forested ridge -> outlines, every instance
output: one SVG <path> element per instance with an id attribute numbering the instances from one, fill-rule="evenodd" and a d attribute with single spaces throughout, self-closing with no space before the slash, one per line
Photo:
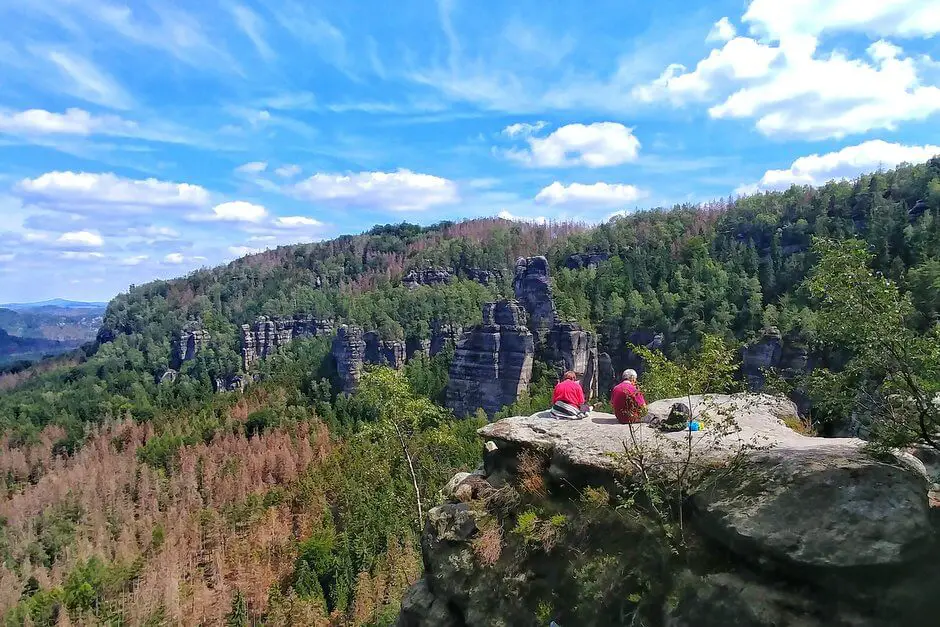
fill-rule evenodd
<path id="1" fill-rule="evenodd" d="M 215 393 L 214 381 L 241 369 L 240 328 L 258 317 L 304 315 L 360 325 L 390 339 L 427 339 L 435 321 L 465 326 L 479 322 L 482 303 L 511 295 L 512 269 L 518 257 L 541 254 L 549 259 L 558 313 L 597 332 L 605 349 L 620 352 L 638 329 L 662 333 L 664 355 L 680 362 L 718 340 L 732 350 L 773 327 L 839 364 L 849 359 L 819 340 L 820 296 L 806 286 L 820 259 L 813 240 L 862 241 L 874 269 L 899 287 L 913 307 L 904 322 L 913 333 L 927 333 L 940 315 L 940 158 L 817 188 L 802 187 L 713 203 L 639 212 L 595 227 L 567 224 L 534 225 L 487 219 L 430 226 L 391 225 L 321 243 L 280 248 L 174 280 L 133 287 L 110 303 L 98 339 L 73 360 L 0 389 L 0 492 L 0 611 L 9 624 L 73 621 L 146 624 L 263 620 L 271 624 L 387 625 L 393 623 L 402 590 L 421 573 L 414 485 L 421 488 L 420 504 L 432 505 L 444 481 L 479 458 L 474 421 L 455 421 L 440 405 L 451 353 L 414 359 L 399 373 L 383 369 L 367 374 L 357 394 L 339 395 L 327 338 L 298 341 L 261 363 L 246 393 Z M 198 321 L 212 338 L 194 359 L 183 364 L 174 382 L 159 382 L 173 361 L 172 342 L 190 321 Z M 450 269 L 455 279 L 440 285 L 405 286 L 402 280 L 411 270 Z M 593 267 L 576 267 L 571 256 L 603 252 L 608 258 Z M 827 419 L 839 418 L 848 406 L 822 402 L 817 411 Z M 478 269 L 497 272 L 485 286 L 473 279 Z"/>

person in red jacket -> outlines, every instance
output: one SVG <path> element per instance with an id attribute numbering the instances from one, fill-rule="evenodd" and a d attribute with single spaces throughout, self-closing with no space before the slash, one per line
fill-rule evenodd
<path id="1" fill-rule="evenodd" d="M 577 380 L 577 374 L 571 370 L 564 373 L 562 381 L 557 384 L 553 391 L 551 415 L 556 418 L 565 419 L 583 419 L 591 409 L 585 402 L 584 392 L 580 384 Z"/>
<path id="2" fill-rule="evenodd" d="M 623 381 L 613 389 L 611 397 L 611 404 L 618 422 L 622 424 L 629 424 L 647 422 L 645 410 L 646 406 L 646 401 L 637 384 L 637 372 L 632 369 L 626 369 L 622 376 Z"/>

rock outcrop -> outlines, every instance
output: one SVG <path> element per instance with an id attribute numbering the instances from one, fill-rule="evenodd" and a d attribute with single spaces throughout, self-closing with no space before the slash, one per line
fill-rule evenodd
<path id="1" fill-rule="evenodd" d="M 551 329 L 558 321 L 558 317 L 549 280 L 549 267 L 547 259 L 543 256 L 517 259 L 515 272 L 514 287 L 515 299 L 521 303 L 528 315 L 528 325 L 533 334 L 537 346 L 543 346 Z"/>
<path id="2" fill-rule="evenodd" d="M 563 323 L 559 322 L 552 327 L 548 334 L 544 353 L 547 361 L 555 367 L 556 373 L 560 375 L 569 370 L 576 372 L 584 390 L 586 398 L 592 398 L 598 396 L 598 354 L 596 336 L 583 330 L 577 323 Z"/>
<path id="3" fill-rule="evenodd" d="M 493 415 L 503 407 L 512 403 L 527 389 L 530 381 L 534 356 L 534 346 L 533 335 L 526 326 L 525 313 L 520 305 L 514 301 L 502 301 L 483 305 L 483 323 L 467 332 L 457 344 L 454 358 L 450 370 L 450 380 L 447 390 L 447 404 L 458 417 L 469 416 L 481 407 L 488 415 Z"/>
<path id="4" fill-rule="evenodd" d="M 525 309 L 528 319 L 528 326 L 534 337 L 537 357 L 553 366 L 559 379 L 566 370 L 576 371 L 587 398 L 594 398 L 598 391 L 598 355 L 597 338 L 576 323 L 561 321 L 556 310 L 549 279 L 548 263 L 545 257 L 520 258 L 517 262 L 514 285 L 515 296 Z"/>
<path id="5" fill-rule="evenodd" d="M 430 356 L 434 356 L 440 353 L 448 346 L 455 346 L 457 342 L 463 335 L 463 330 L 462 326 L 441 322 L 435 319 L 432 324 L 429 352 Z"/>
<path id="6" fill-rule="evenodd" d="M 603 252 L 597 253 L 577 253 L 568 256 L 565 261 L 565 267 L 572 270 L 597 268 L 602 263 L 610 258 L 609 253 Z"/>
<path id="7" fill-rule="evenodd" d="M 332 345 L 332 354 L 336 362 L 338 376 L 341 382 L 343 391 L 347 393 L 354 392 L 359 383 L 365 358 L 366 344 L 363 338 L 363 333 L 360 327 L 348 325 L 342 325 L 338 330 Z"/>
<path id="8" fill-rule="evenodd" d="M 390 367 L 395 369 L 399 369 L 404 366 L 406 359 L 406 347 L 405 342 L 394 340 L 382 340 L 378 332 L 370 331 L 361 335 L 365 343 L 364 362 L 370 364 Z"/>
<path id="9" fill-rule="evenodd" d="M 242 368 L 247 373 L 253 365 L 278 349 L 299 338 L 308 337 L 322 337 L 332 335 L 334 325 L 332 320 L 317 319 L 311 316 L 296 316 L 292 318 L 270 318 L 261 316 L 253 325 L 242 325 Z"/>
<path id="10" fill-rule="evenodd" d="M 190 322 L 183 328 L 173 344 L 173 357 L 172 361 L 176 370 L 185 362 L 195 359 L 211 338 L 209 332 L 205 330 L 200 322 Z"/>
<path id="11" fill-rule="evenodd" d="M 470 280 L 474 281 L 482 285 L 489 285 L 497 283 L 502 280 L 503 272 L 499 270 L 495 270 L 479 268 L 467 268 L 463 270 L 463 274 Z"/>
<path id="12" fill-rule="evenodd" d="M 706 425 L 701 432 L 663 433 L 646 425 L 622 426 L 609 414 L 595 414 L 582 421 L 558 421 L 544 414 L 506 419 L 483 427 L 479 433 L 487 442 L 484 472 L 457 475 L 444 493 L 451 501 L 431 510 L 422 540 L 426 575 L 405 597 L 398 627 L 463 626 L 543 626 L 553 619 L 562 625 L 661 625 L 669 627 L 782 626 L 880 627 L 933 624 L 940 607 L 940 575 L 935 568 L 940 530 L 929 500 L 924 465 L 904 452 L 883 460 L 870 456 L 861 440 L 807 437 L 786 426 L 796 418 L 796 407 L 789 400 L 763 395 L 692 397 L 692 413 Z M 649 553 L 657 535 L 642 535 L 658 523 L 633 522 L 656 511 L 635 498 L 634 486 L 671 477 L 686 464 L 701 476 L 686 487 L 690 505 L 683 520 L 687 554 L 679 561 Z M 664 417 L 682 398 L 653 403 L 648 409 L 654 417 Z M 506 518 L 501 530 L 493 527 L 501 516 Z M 607 499 L 621 492 L 628 500 Z"/>
<path id="13" fill-rule="evenodd" d="M 811 367 L 808 350 L 805 343 L 794 337 L 784 337 L 776 327 L 770 327 L 765 329 L 760 339 L 742 348 L 742 371 L 748 384 L 748 390 L 759 392 L 763 390 L 767 373 L 774 370 L 786 379 L 808 371 Z"/>
<path id="14" fill-rule="evenodd" d="M 416 289 L 421 286 L 441 285 L 450 282 L 453 277 L 452 271 L 446 269 L 432 268 L 418 270 L 413 270 L 407 273 L 402 280 L 402 284 L 411 289 Z"/>

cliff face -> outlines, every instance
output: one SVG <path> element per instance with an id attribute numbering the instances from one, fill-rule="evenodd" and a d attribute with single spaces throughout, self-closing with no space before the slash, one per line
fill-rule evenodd
<path id="1" fill-rule="evenodd" d="M 533 336 L 525 324 L 525 313 L 519 304 L 513 301 L 501 301 L 485 305 L 483 311 L 483 323 L 466 333 L 457 344 L 454 358 L 450 371 L 450 380 L 447 390 L 447 404 L 458 417 L 469 416 L 481 407 L 488 415 L 493 415 L 504 406 L 512 403 L 529 387 L 535 350 Z"/>
<path id="2" fill-rule="evenodd" d="M 537 257 L 521 258 L 516 263 L 514 286 L 515 298 L 521 303 L 528 315 L 528 325 L 533 334 L 537 346 L 544 345 L 549 332 L 558 320 L 549 279 L 549 266 L 546 258 L 542 256 Z"/>
<path id="3" fill-rule="evenodd" d="M 173 343 L 173 356 L 172 363 L 177 370 L 180 365 L 195 358 L 208 342 L 211 338 L 209 332 L 205 330 L 200 322 L 192 322 L 182 329 L 179 335 Z"/>
<path id="4" fill-rule="evenodd" d="M 528 326 L 534 337 L 536 348 L 536 356 L 553 366 L 559 380 L 565 371 L 572 370 L 577 374 L 587 398 L 597 397 L 598 391 L 598 349 L 596 336 L 586 331 L 577 323 L 561 321 L 556 311 L 549 279 L 548 263 L 545 257 L 522 258 L 517 261 L 514 287 L 516 298 L 524 307 L 528 317 Z"/>
<path id="5" fill-rule="evenodd" d="M 242 362 L 243 370 L 247 372 L 257 361 L 265 358 L 279 348 L 288 344 L 296 339 L 306 337 L 319 337 L 333 335 L 333 321 L 317 319 L 310 316 L 296 316 L 292 318 L 273 318 L 261 317 L 252 325 L 242 325 Z"/>
<path id="6" fill-rule="evenodd" d="M 556 323 L 548 333 L 545 351 L 546 360 L 555 367 L 556 373 L 563 373 L 569 370 L 576 372 L 584 390 L 586 398 L 592 398 L 598 396 L 598 388 L 599 374 L 597 342 L 595 335 L 585 331 L 577 323 Z"/>
<path id="7" fill-rule="evenodd" d="M 387 340 L 382 340 L 377 332 L 372 331 L 363 334 L 363 339 L 365 343 L 364 362 L 370 364 L 386 366 L 396 369 L 403 367 L 406 360 L 406 347 L 405 342 L 401 341 Z"/>
<path id="8" fill-rule="evenodd" d="M 343 391 L 347 393 L 354 392 L 359 383 L 365 358 L 366 344 L 363 338 L 363 333 L 360 327 L 348 325 L 342 325 L 338 330 L 332 345 L 332 354 L 336 362 L 338 375 L 342 384 Z"/>
<path id="9" fill-rule="evenodd" d="M 806 345 L 795 338 L 785 337 L 774 326 L 765 330 L 761 338 L 745 347 L 742 351 L 742 372 L 745 376 L 750 390 L 759 392 L 763 389 L 767 372 L 772 370 L 778 372 L 784 377 L 788 377 L 806 372 L 811 368 L 810 361 Z"/>
<path id="10" fill-rule="evenodd" d="M 783 422 L 795 419 L 796 407 L 787 400 L 761 395 L 692 397 L 692 411 L 706 426 L 699 432 L 662 433 L 645 425 L 625 426 L 603 413 L 582 421 L 558 421 L 542 415 L 512 418 L 487 425 L 479 433 L 487 443 L 483 466 L 471 474 L 458 474 L 445 490 L 445 504 L 431 510 L 422 540 L 426 574 L 405 597 L 398 627 L 543 627 L 553 620 L 562 626 L 639 625 L 678 627 L 777 627 L 782 625 L 868 627 L 933 624 L 940 607 L 940 574 L 935 567 L 940 533 L 924 465 L 905 453 L 883 461 L 868 456 L 861 440 L 806 437 L 793 431 Z M 674 400 L 652 403 L 652 416 L 667 416 Z M 693 479 L 674 483 L 681 468 Z"/>

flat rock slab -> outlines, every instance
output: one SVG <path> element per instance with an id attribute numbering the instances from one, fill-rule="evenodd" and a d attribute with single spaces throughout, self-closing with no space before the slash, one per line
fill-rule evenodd
<path id="1" fill-rule="evenodd" d="M 557 420 L 547 412 L 497 421 L 478 430 L 481 436 L 496 443 L 495 455 L 511 458 L 528 449 L 548 456 L 548 475 L 574 485 L 632 474 L 629 459 L 642 452 L 648 468 L 675 468 L 692 458 L 694 464 L 711 465 L 736 456 L 741 465 L 695 488 L 693 497 L 702 525 L 714 538 L 738 553 L 768 558 L 795 566 L 831 569 L 897 566 L 915 560 L 934 545 L 936 538 L 927 497 L 928 485 L 922 463 L 903 453 L 888 462 L 876 460 L 863 450 L 864 441 L 853 438 L 822 438 L 803 435 L 790 429 L 783 421 L 797 418 L 796 407 L 788 400 L 766 395 L 712 395 L 660 401 L 650 405 L 649 414 L 665 418 L 676 401 L 691 406 L 694 418 L 704 423 L 703 431 L 665 433 L 644 424 L 622 426 L 611 414 L 593 413 L 583 420 Z M 500 467 L 511 470 L 513 465 L 502 458 Z"/>
<path id="2" fill-rule="evenodd" d="M 864 442 L 855 438 L 823 438 L 804 436 L 786 426 L 784 419 L 797 419 L 797 409 L 791 401 L 767 395 L 710 395 L 658 401 L 648 407 L 649 415 L 665 419 L 674 403 L 681 402 L 691 407 L 694 418 L 704 424 L 701 431 L 662 432 L 645 424 L 621 425 L 612 414 L 592 412 L 584 420 L 561 420 L 552 418 L 548 410 L 526 417 L 513 417 L 489 424 L 479 430 L 480 436 L 497 444 L 548 451 L 574 465 L 611 470 L 620 465 L 615 456 L 631 449 L 642 449 L 669 459 L 683 459 L 690 445 L 698 458 L 720 460 L 741 450 L 743 446 L 757 449 L 794 450 L 818 450 L 822 455 L 858 453 Z"/>

